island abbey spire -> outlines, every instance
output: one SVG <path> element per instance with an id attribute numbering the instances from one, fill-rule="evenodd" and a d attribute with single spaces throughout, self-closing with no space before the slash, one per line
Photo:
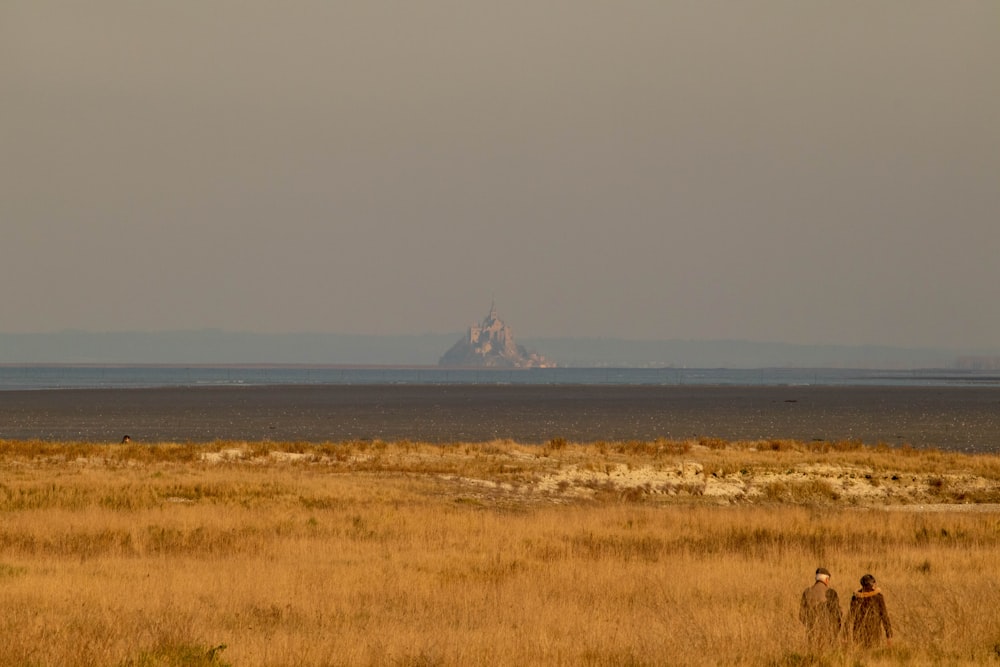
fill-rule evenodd
<path id="1" fill-rule="evenodd" d="M 497 313 L 494 299 L 489 313 L 481 323 L 470 326 L 465 337 L 459 341 L 440 358 L 439 366 L 452 366 L 514 368 L 550 367 L 555 365 L 536 353 L 530 353 L 522 346 L 516 344 L 511 328 L 502 321 Z"/>

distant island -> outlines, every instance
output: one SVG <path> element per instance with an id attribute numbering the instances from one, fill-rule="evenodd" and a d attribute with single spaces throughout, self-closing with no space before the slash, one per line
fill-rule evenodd
<path id="1" fill-rule="evenodd" d="M 554 363 L 516 343 L 511 328 L 501 320 L 497 313 L 494 301 L 489 313 L 480 324 L 474 324 L 469 327 L 465 336 L 453 345 L 440 359 L 439 365 L 453 367 L 528 368 L 541 368 L 556 367 Z"/>

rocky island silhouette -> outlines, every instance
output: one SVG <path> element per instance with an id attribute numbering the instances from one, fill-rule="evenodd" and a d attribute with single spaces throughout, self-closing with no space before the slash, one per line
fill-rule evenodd
<path id="1" fill-rule="evenodd" d="M 512 330 L 498 315 L 494 301 L 488 314 L 481 323 L 471 325 L 464 336 L 441 357 L 438 365 L 453 367 L 528 368 L 547 368 L 554 367 L 555 363 L 549 361 L 539 354 L 531 352 L 516 343 Z"/>

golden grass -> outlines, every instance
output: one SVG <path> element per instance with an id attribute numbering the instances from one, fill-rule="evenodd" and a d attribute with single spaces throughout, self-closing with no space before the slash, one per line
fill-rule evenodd
<path id="1" fill-rule="evenodd" d="M 1000 661 L 1000 512 L 973 500 L 995 501 L 1000 480 L 998 458 L 836 443 L 667 441 L 578 445 L 557 440 L 540 447 L 506 442 L 436 446 L 418 443 L 248 443 L 117 445 L 0 441 L 0 593 L 2 597 L 0 666 L 333 665 L 745 665 L 749 666 L 982 664 Z M 863 655 L 847 647 L 825 656 L 809 656 L 797 614 L 798 599 L 818 564 L 830 568 L 844 608 L 862 573 L 876 574 L 898 634 L 892 647 Z"/>

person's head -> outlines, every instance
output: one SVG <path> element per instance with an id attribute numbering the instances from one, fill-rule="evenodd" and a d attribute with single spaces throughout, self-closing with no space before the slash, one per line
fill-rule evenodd
<path id="1" fill-rule="evenodd" d="M 828 583 L 830 579 L 830 572 L 825 568 L 820 567 L 816 569 L 815 575 L 815 579 L 819 582 Z"/>
<path id="2" fill-rule="evenodd" d="M 862 589 L 866 591 L 870 591 L 874 590 L 876 582 L 875 577 L 870 574 L 866 574 L 861 578 L 860 582 Z"/>

